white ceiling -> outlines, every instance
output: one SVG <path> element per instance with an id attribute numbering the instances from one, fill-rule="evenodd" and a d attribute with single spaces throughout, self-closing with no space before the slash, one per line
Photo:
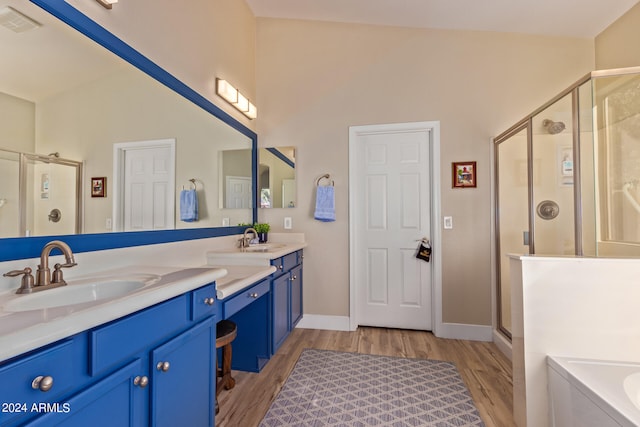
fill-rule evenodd
<path id="1" fill-rule="evenodd" d="M 508 32 L 593 38 L 635 5 L 639 0 L 246 0 L 256 17 L 268 17 L 385 25 L 409 27 Z"/>

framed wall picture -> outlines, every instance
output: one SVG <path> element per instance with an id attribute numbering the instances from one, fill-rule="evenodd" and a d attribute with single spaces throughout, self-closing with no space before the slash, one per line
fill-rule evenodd
<path id="1" fill-rule="evenodd" d="M 476 187 L 476 161 L 469 161 L 467 162 L 452 162 L 452 188 L 469 188 Z"/>
<path id="2" fill-rule="evenodd" d="M 91 177 L 91 197 L 106 197 L 106 177 Z"/>

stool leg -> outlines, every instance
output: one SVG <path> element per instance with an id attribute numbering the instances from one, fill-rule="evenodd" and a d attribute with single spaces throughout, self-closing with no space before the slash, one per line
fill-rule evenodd
<path id="1" fill-rule="evenodd" d="M 235 381 L 231 375 L 232 351 L 232 344 L 227 344 L 229 345 L 224 346 L 223 350 L 222 371 L 224 386 L 226 390 L 232 389 L 235 385 Z"/>

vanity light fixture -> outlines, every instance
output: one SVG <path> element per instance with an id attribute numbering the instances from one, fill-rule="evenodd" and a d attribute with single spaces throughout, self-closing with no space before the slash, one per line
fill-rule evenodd
<path id="1" fill-rule="evenodd" d="M 228 82 L 224 79 L 216 78 L 216 93 L 226 101 L 232 105 L 250 119 L 255 119 L 257 116 L 257 108 L 250 101 Z"/>
<path id="2" fill-rule="evenodd" d="M 118 2 L 118 0 L 95 0 L 104 7 L 108 9 L 112 9 L 112 5 Z"/>

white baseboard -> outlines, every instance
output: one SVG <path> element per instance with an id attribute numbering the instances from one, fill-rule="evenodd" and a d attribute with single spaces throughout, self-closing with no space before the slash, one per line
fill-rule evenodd
<path id="1" fill-rule="evenodd" d="M 491 326 L 476 325 L 447 323 L 443 323 L 441 329 L 436 336 L 443 338 L 493 342 L 493 331 Z M 333 316 L 323 315 L 305 314 L 296 327 L 307 329 L 335 330 L 340 331 L 350 331 L 350 318 L 347 316 Z"/>
<path id="2" fill-rule="evenodd" d="M 441 338 L 456 339 L 476 341 L 486 341 L 490 342 L 493 341 L 493 330 L 492 326 L 451 323 L 442 323 L 440 327 L 435 333 L 435 335 Z"/>
<path id="3" fill-rule="evenodd" d="M 493 341 L 501 352 L 510 360 L 512 360 L 512 347 L 511 342 L 496 330 L 494 328 L 493 333 Z"/>
<path id="4" fill-rule="evenodd" d="M 297 325 L 298 328 L 327 330 L 348 331 L 350 330 L 350 321 L 348 316 L 334 316 L 322 315 L 304 314 L 303 317 Z"/>

